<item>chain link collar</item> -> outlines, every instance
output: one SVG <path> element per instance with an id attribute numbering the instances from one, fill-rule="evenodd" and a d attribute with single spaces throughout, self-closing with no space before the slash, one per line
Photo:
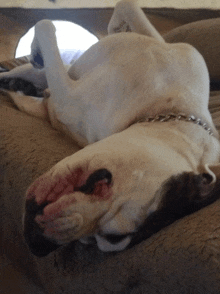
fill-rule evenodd
<path id="1" fill-rule="evenodd" d="M 192 122 L 200 126 L 209 133 L 209 135 L 213 136 L 214 134 L 212 130 L 207 123 L 202 121 L 201 119 L 196 117 L 193 115 L 187 115 L 183 113 L 176 114 L 172 113 L 167 113 L 169 114 L 160 114 L 153 117 L 149 117 L 140 119 L 137 123 L 146 122 L 158 122 L 177 121 L 183 121 Z"/>

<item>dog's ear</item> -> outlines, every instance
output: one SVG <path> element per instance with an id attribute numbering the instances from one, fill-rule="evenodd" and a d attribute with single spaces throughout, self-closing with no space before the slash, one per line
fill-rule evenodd
<path id="1" fill-rule="evenodd" d="M 183 217 L 199 210 L 206 206 L 211 204 L 220 198 L 220 165 L 212 166 L 205 165 L 200 171 L 204 171 L 199 174 L 196 174 L 192 172 L 185 172 L 176 176 L 171 177 L 171 178 L 163 184 L 161 199 L 156 212 L 155 216 L 158 221 L 159 227 L 161 226 L 164 227 L 163 222 L 168 225 L 177 220 Z M 160 216 L 164 216 L 167 218 L 162 221 Z"/>
<path id="2" fill-rule="evenodd" d="M 161 199 L 157 208 L 154 212 L 147 217 L 144 223 L 135 234 L 129 246 L 129 248 L 148 238 L 170 224 L 183 217 L 197 211 L 202 208 L 213 203 L 220 198 L 220 165 L 210 166 L 207 165 L 201 168 L 201 174 L 195 174 L 192 172 L 185 172 L 176 176 L 173 176 L 166 181 L 162 187 L 161 192 Z"/>
<path id="3" fill-rule="evenodd" d="M 185 172 L 177 176 L 172 177 L 165 183 L 163 188 L 164 192 L 159 205 L 158 210 L 165 210 L 175 215 L 177 219 L 194 212 L 210 204 L 219 198 L 220 186 L 220 181 L 217 181 L 216 175 L 206 166 L 205 172 L 199 174 L 195 174 L 191 172 Z"/>
<path id="4" fill-rule="evenodd" d="M 220 180 L 220 163 L 215 165 L 210 165 L 206 164 L 202 166 L 199 167 L 199 172 L 204 174 L 208 174 L 212 177 L 212 181 L 211 184 L 213 185 Z"/>
<path id="5" fill-rule="evenodd" d="M 153 37 L 159 40 L 160 41 L 164 42 L 164 40 L 157 30 L 154 27 L 147 18 L 141 8 L 137 5 L 136 0 L 123 0 L 118 3 L 115 7 L 114 12 L 109 23 L 108 28 L 108 34 L 111 34 L 123 32 L 134 32 L 151 37 Z"/>

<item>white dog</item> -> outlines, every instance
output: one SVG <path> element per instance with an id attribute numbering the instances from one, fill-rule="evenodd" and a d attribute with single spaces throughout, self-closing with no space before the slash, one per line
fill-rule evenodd
<path id="1" fill-rule="evenodd" d="M 74 138 L 81 146 L 85 148 L 61 161 L 32 184 L 28 190 L 25 220 L 25 233 L 26 239 L 33 253 L 39 256 L 44 256 L 59 246 L 79 239 L 86 244 L 95 239 L 99 248 L 104 251 L 122 250 L 157 231 L 162 227 L 185 215 L 197 210 L 216 199 L 214 191 L 218 170 L 220 147 L 217 133 L 208 110 L 209 90 L 209 77 L 207 68 L 203 58 L 197 50 L 186 44 L 167 44 L 147 19 L 141 9 L 133 1 L 121 1 L 117 5 L 108 27 L 108 35 L 90 48 L 67 71 L 61 60 L 57 46 L 54 27 L 49 20 L 40 21 L 35 28 L 35 36 L 32 47 L 33 68 L 30 64 L 0 75 L 0 78 L 11 77 L 23 77 L 44 88 L 49 87 L 50 98 L 35 98 L 13 94 L 13 99 L 19 109 L 33 115 L 49 120 L 53 127 Z"/>

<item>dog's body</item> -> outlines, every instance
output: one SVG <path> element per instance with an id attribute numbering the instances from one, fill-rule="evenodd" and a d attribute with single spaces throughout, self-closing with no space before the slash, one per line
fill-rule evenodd
<path id="1" fill-rule="evenodd" d="M 109 35 L 86 51 L 67 72 L 60 59 L 54 35 L 54 28 L 49 21 L 43 21 L 37 24 L 32 49 L 33 59 L 42 54 L 46 72 L 36 69 L 32 69 L 40 74 L 44 84 L 48 83 L 50 98 L 34 100 L 30 97 L 22 98 L 14 95 L 14 100 L 20 109 L 50 121 L 52 126 L 73 137 L 84 149 L 63 160 L 33 183 L 27 192 L 27 212 L 25 220 L 25 232 L 27 241 L 35 254 L 42 255 L 47 254 L 58 246 L 80 238 L 82 242 L 89 242 L 90 236 L 95 236 L 99 248 L 104 251 L 123 250 L 131 242 L 133 234 L 137 232 L 149 215 L 162 208 L 166 184 L 170 179 L 183 173 L 190 173 L 193 179 L 205 171 L 211 178 L 201 177 L 197 186 L 201 199 L 208 196 L 216 180 L 217 167 L 210 167 L 219 163 L 220 148 L 217 133 L 208 110 L 209 90 L 209 78 L 206 65 L 201 55 L 191 45 L 181 44 L 167 44 L 144 16 L 143 12 L 132 1 L 122 1 L 117 6 L 109 25 Z M 154 117 L 160 114 L 168 115 L 170 113 L 192 115 L 198 117 L 212 128 L 213 136 L 204 127 L 185 120 L 169 120 L 165 122 L 137 122 L 145 117 Z M 124 236 L 116 245 L 108 241 L 107 235 Z M 43 253 L 38 250 L 39 244 L 47 248 Z M 13 72 L 1 74 L 0 77 L 13 76 Z M 129 32 L 114 33 L 124 29 Z"/>

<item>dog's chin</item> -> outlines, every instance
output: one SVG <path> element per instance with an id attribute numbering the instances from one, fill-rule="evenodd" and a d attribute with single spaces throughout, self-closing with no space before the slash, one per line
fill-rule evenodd
<path id="1" fill-rule="evenodd" d="M 30 250 L 34 255 L 38 257 L 42 257 L 46 256 L 60 247 L 69 243 L 71 243 L 75 240 L 71 240 L 66 242 L 62 242 L 60 240 L 56 240 L 56 238 L 51 237 L 45 233 L 44 229 L 40 226 L 36 220 L 36 216 L 42 216 L 44 208 L 48 204 L 40 205 L 37 204 L 34 199 L 29 199 L 26 203 L 26 212 L 24 219 L 24 236 L 27 244 Z M 83 237 L 78 240 L 82 243 L 97 246 L 100 251 L 105 252 L 113 252 L 125 250 L 129 245 L 132 239 L 132 234 L 104 234 L 103 232 L 91 235 L 87 237 Z"/>
<path id="2" fill-rule="evenodd" d="M 24 234 L 25 240 L 30 250 L 35 256 L 40 257 L 44 257 L 56 250 L 60 247 L 69 243 L 73 242 L 75 240 L 63 242 L 52 237 L 45 233 L 44 229 L 36 222 L 36 216 L 42 216 L 43 210 L 45 208 L 46 204 L 40 206 L 36 203 L 34 199 L 31 199 L 26 202 L 26 211 L 28 211 L 24 218 Z M 100 251 L 105 252 L 112 252 L 125 250 L 129 245 L 132 239 L 132 234 L 127 234 L 123 235 L 117 234 L 112 234 L 96 233 L 96 234 L 85 237 L 80 238 L 79 241 L 84 244 L 92 245 L 97 246 Z"/>

